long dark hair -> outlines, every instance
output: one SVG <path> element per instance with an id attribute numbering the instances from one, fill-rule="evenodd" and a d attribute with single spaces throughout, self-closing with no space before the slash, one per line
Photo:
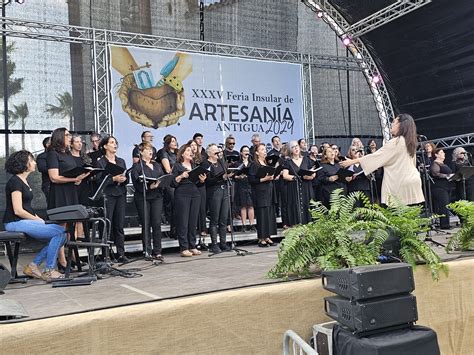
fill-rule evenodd
<path id="1" fill-rule="evenodd" d="M 105 145 L 107 145 L 109 143 L 110 139 L 114 139 L 118 148 L 118 141 L 113 135 L 109 135 L 101 139 L 98 149 L 105 155 L 106 151 L 105 150 Z"/>
<path id="2" fill-rule="evenodd" d="M 415 157 L 416 149 L 418 144 L 417 139 L 417 132 L 415 123 L 413 117 L 408 114 L 404 113 L 397 116 L 399 123 L 397 137 L 403 136 L 405 140 L 407 151 L 411 157 Z"/>
<path id="3" fill-rule="evenodd" d="M 178 149 L 177 158 L 177 162 L 182 163 L 184 160 L 183 155 L 186 149 L 189 148 L 191 149 L 191 146 L 187 144 L 186 144 L 182 146 Z"/>
<path id="4" fill-rule="evenodd" d="M 54 151 L 62 153 L 69 150 L 69 147 L 65 147 L 65 133 L 67 129 L 63 127 L 54 130 L 51 136 L 51 142 L 48 150 L 50 151 L 54 150 Z"/>

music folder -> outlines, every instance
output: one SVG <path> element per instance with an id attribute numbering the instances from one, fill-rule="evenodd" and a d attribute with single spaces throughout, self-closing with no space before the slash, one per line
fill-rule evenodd
<path id="1" fill-rule="evenodd" d="M 273 155 L 267 155 L 265 159 L 266 162 L 271 166 L 275 166 L 279 159 L 279 156 L 277 155 Z"/>
<path id="2" fill-rule="evenodd" d="M 271 166 L 266 165 L 262 165 L 257 169 L 256 176 L 259 178 L 263 178 L 268 175 L 274 175 L 276 168 Z"/>
<path id="3" fill-rule="evenodd" d="M 75 178 L 82 174 L 90 172 L 90 173 L 89 177 L 93 176 L 105 170 L 101 168 L 97 168 L 90 166 L 87 165 L 82 167 L 79 166 L 62 173 L 62 176 L 70 178 Z"/>
<path id="4" fill-rule="evenodd" d="M 454 174 L 450 177 L 447 179 L 450 181 L 460 181 L 469 179 L 470 177 L 474 175 L 474 167 L 470 166 L 466 166 L 462 167 Z"/>
<path id="5" fill-rule="evenodd" d="M 282 164 L 281 164 L 277 166 L 273 175 L 276 178 L 284 169 L 284 165 Z"/>
<path id="6" fill-rule="evenodd" d="M 160 182 L 159 187 L 161 188 L 165 187 L 169 187 L 172 182 L 174 177 L 173 176 L 172 174 L 167 174 L 163 175 L 158 178 L 148 177 L 141 175 L 139 177 L 140 181 L 144 181 L 143 180 L 144 177 L 147 184 L 151 184 L 156 182 L 158 181 Z"/>
<path id="7" fill-rule="evenodd" d="M 189 170 L 188 176 L 189 174 L 188 178 L 191 182 L 196 183 L 199 181 L 199 175 L 204 174 L 208 175 L 210 172 L 210 167 L 206 169 L 202 165 L 198 165 L 190 171 Z"/>
<path id="8" fill-rule="evenodd" d="M 354 174 L 354 172 L 348 169 L 344 169 L 342 168 L 338 170 L 336 174 L 339 178 L 340 179 L 345 179 L 347 177 L 352 177 Z"/>
<path id="9" fill-rule="evenodd" d="M 321 167 L 317 169 L 313 169 L 307 170 L 309 169 L 304 169 L 300 168 L 298 172 L 298 175 L 302 177 L 305 176 L 310 176 L 317 172 L 317 171 L 322 169 L 322 167 Z"/>
<path id="10" fill-rule="evenodd" d="M 125 168 L 119 166 L 119 165 L 108 162 L 107 161 L 106 167 L 105 165 L 104 172 L 105 174 L 114 176 L 119 175 L 127 175 L 133 168 L 133 167 L 126 170 Z"/>

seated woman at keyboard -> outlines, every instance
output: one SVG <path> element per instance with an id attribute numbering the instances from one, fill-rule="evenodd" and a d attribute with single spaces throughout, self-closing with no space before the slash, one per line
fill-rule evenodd
<path id="1" fill-rule="evenodd" d="M 21 232 L 26 234 L 35 239 L 49 243 L 36 256 L 33 261 L 24 268 L 23 274 L 50 282 L 54 279 L 63 278 L 64 276 L 56 270 L 56 266 L 59 249 L 63 246 L 66 240 L 66 236 L 64 228 L 58 225 L 52 224 L 45 224 L 44 220 L 37 216 L 31 206 L 31 202 L 33 199 L 33 193 L 27 180 L 28 175 L 36 169 L 36 163 L 31 153 L 25 150 L 21 150 L 10 155 L 5 164 L 5 169 L 8 173 L 13 175 L 8 181 L 5 188 L 6 194 L 6 208 L 3 220 L 5 230 L 12 232 Z M 40 269 L 40 264 L 46 260 L 44 273 Z"/>

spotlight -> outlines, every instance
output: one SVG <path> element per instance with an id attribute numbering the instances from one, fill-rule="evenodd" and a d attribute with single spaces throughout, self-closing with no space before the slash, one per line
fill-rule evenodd
<path id="1" fill-rule="evenodd" d="M 319 11 L 318 10 L 317 15 L 318 18 L 322 18 L 324 15 L 325 14 L 321 11 Z"/>
<path id="2" fill-rule="evenodd" d="M 374 75 L 372 78 L 372 82 L 375 84 L 377 84 L 381 82 L 381 78 L 380 75 Z"/>
<path id="3" fill-rule="evenodd" d="M 352 42 L 351 38 L 348 36 L 346 36 L 342 38 L 342 42 L 345 46 L 349 46 Z"/>

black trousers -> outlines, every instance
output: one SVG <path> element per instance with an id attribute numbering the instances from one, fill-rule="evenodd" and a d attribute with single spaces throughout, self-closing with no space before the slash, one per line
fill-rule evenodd
<path id="1" fill-rule="evenodd" d="M 180 251 L 182 251 L 196 248 L 196 234 L 199 210 L 200 210 L 201 196 L 196 185 L 192 184 L 179 185 L 175 190 L 174 195 L 174 205 L 176 228 L 177 235 L 180 247 Z"/>
<path id="2" fill-rule="evenodd" d="M 442 188 L 438 188 L 432 187 L 432 193 L 433 209 L 436 214 L 443 214 L 444 216 L 440 218 L 440 228 L 445 228 L 449 227 L 449 219 L 448 208 L 445 206 L 450 203 L 450 191 Z"/>
<path id="3" fill-rule="evenodd" d="M 117 253 L 119 256 L 123 256 L 125 252 L 124 245 L 124 238 L 125 240 L 124 231 L 125 216 L 126 200 L 126 194 L 118 196 L 107 196 L 106 201 L 106 218 L 110 221 L 111 225 L 110 238 L 114 243 L 117 249 Z"/>
<path id="4" fill-rule="evenodd" d="M 200 205 L 198 219 L 198 230 L 200 233 L 206 231 L 206 225 L 207 207 L 206 203 L 207 199 L 206 191 L 206 187 L 205 185 L 197 187 L 199 191 L 201 198 Z"/>
<path id="5" fill-rule="evenodd" d="M 165 217 L 167 220 L 170 226 L 171 232 L 174 233 L 176 227 L 176 223 L 174 219 L 174 191 L 175 189 L 171 187 L 167 187 L 163 189 L 164 198 L 163 196 L 164 213 Z"/>
<path id="6" fill-rule="evenodd" d="M 210 215 L 210 228 L 211 240 L 214 245 L 217 241 L 217 232 L 219 235 L 219 239 L 221 244 L 226 244 L 226 231 L 227 221 L 229 217 L 229 196 L 227 188 L 227 185 L 220 185 L 211 187 L 207 190 L 208 200 L 208 204 Z"/>
<path id="7" fill-rule="evenodd" d="M 148 223 L 148 231 L 145 230 L 144 207 L 143 198 L 134 198 L 135 203 L 142 227 L 142 241 L 143 249 L 146 253 L 150 253 L 153 255 L 160 255 L 162 250 L 161 237 L 161 216 L 163 208 L 163 199 L 162 197 L 146 200 L 146 211 Z M 152 230 L 151 237 L 150 239 L 150 226 Z"/>

